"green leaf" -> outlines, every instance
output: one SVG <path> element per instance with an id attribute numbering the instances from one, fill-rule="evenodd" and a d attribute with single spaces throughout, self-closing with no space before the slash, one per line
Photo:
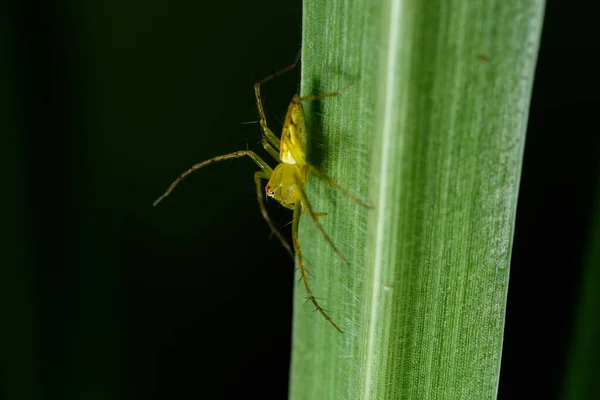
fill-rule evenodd
<path id="1" fill-rule="evenodd" d="M 302 217 L 300 239 L 310 272 L 314 294 L 346 333 L 340 334 L 306 303 L 303 286 L 296 287 L 290 399 L 491 399 L 497 396 L 510 257 L 528 111 L 545 1 L 360 0 L 348 1 L 305 1 L 304 5 L 302 79 L 302 95 L 333 92 L 351 82 L 351 88 L 341 96 L 305 105 L 309 135 L 309 160 L 352 192 L 369 199 L 375 208 L 365 210 L 311 175 L 307 190 L 316 211 L 329 213 L 319 219 L 351 266 L 344 266 L 307 217 Z"/>
<path id="2" fill-rule="evenodd" d="M 562 398 L 566 400 L 591 399 L 600 398 L 600 383 L 597 378 L 600 367 L 600 344 L 598 340 L 600 336 L 600 189 L 596 196 L 595 213 L 591 225 L 590 239 L 581 280 L 577 310 L 574 327 L 574 333 L 569 356 L 567 360 L 567 366 Z"/>

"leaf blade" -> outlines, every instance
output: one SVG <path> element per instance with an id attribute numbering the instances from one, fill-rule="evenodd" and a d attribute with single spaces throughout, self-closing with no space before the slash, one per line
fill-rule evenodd
<path id="1" fill-rule="evenodd" d="M 342 308 L 344 338 L 335 337 L 297 305 L 295 315 L 291 399 L 494 398 L 497 392 L 510 254 L 527 116 L 542 19 L 544 1 L 466 2 L 440 0 L 432 2 L 390 0 L 377 2 L 306 2 L 304 28 L 303 95 L 341 87 L 344 76 L 354 76 L 357 81 L 347 96 L 316 109 L 307 108 L 307 119 L 317 117 L 310 132 L 323 130 L 326 146 L 322 164 L 325 171 L 354 192 L 364 193 L 366 181 L 376 209 L 369 212 L 365 235 L 365 213 L 332 197 L 323 185 L 311 183 L 309 193 L 323 211 L 336 208 L 326 229 L 354 263 L 350 272 L 339 265 L 311 227 L 304 228 L 301 243 L 318 263 L 317 291 Z"/>

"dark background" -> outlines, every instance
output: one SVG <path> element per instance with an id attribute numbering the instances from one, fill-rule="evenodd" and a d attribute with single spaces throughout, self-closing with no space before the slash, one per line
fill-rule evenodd
<path id="1" fill-rule="evenodd" d="M 197 161 L 242 148 L 260 149 L 258 124 L 240 124 L 257 120 L 252 83 L 293 60 L 301 44 L 301 1 L 202 2 L 198 1 L 10 1 L 0 4 L 0 165 L 4 174 L 2 194 L 3 234 L 0 285 L 6 312 L 3 317 L 2 399 L 151 399 L 208 398 L 286 398 L 290 344 L 293 277 L 292 262 L 270 233 L 257 208 L 252 176 L 255 166 L 248 160 L 225 163 L 193 175 L 156 209 L 150 205 L 177 175 Z M 594 194 L 599 178 L 600 143 L 598 131 L 599 94 L 597 22 L 588 2 L 549 0 L 534 89 L 515 234 L 499 398 L 557 398 L 570 336 L 577 289 L 589 233 Z M 269 122 L 278 133 L 290 96 L 298 90 L 298 70 L 263 88 Z M 283 225 L 292 218 L 286 211 L 272 206 L 274 219 Z"/>

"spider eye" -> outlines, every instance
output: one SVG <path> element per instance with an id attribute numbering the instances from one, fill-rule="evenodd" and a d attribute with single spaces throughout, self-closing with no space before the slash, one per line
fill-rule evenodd
<path id="1" fill-rule="evenodd" d="M 266 185 L 266 190 L 267 196 L 272 197 L 274 196 L 274 191 L 272 190 L 270 185 L 268 185 L 267 187 Z"/>

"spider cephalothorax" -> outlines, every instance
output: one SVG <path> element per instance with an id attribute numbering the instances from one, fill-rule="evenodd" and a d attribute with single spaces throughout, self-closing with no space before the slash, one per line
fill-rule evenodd
<path id="1" fill-rule="evenodd" d="M 305 169 L 295 164 L 289 164 L 281 163 L 275 168 L 271 177 L 266 186 L 266 195 L 276 200 L 289 209 L 294 209 L 295 204 L 301 201 L 302 196 L 299 185 L 298 183 L 303 181 L 303 179 L 306 174 Z"/>

